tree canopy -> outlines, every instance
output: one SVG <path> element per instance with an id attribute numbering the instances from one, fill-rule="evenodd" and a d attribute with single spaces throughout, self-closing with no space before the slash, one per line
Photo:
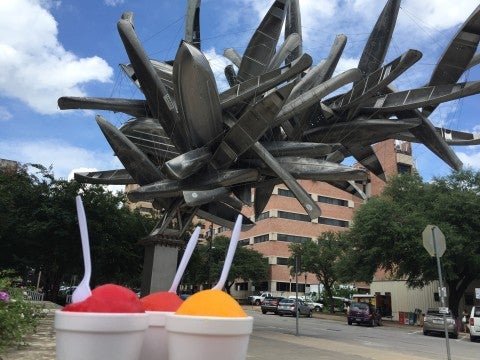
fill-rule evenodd
<path id="1" fill-rule="evenodd" d="M 409 287 L 421 287 L 434 280 L 438 280 L 435 258 L 431 257 L 423 247 L 422 232 L 428 224 L 438 226 L 445 236 L 447 249 L 441 259 L 445 281 L 448 288 L 448 302 L 453 312 L 457 314 L 460 300 L 468 286 L 480 273 L 480 196 L 480 174 L 471 170 L 465 170 L 458 172 L 453 172 L 448 176 L 433 179 L 431 183 L 424 183 L 419 175 L 398 175 L 386 187 L 381 196 L 372 198 L 355 213 L 353 225 L 347 235 L 348 249 L 339 266 L 344 276 L 348 274 L 351 280 L 371 282 L 377 269 L 383 268 L 399 279 L 405 279 Z"/>
<path id="2" fill-rule="evenodd" d="M 145 218 L 124 206 L 125 198 L 123 194 L 115 194 L 105 190 L 104 187 L 81 184 L 74 181 L 55 180 L 50 170 L 37 165 L 38 173 L 33 175 L 29 174 L 22 168 L 12 171 L 0 171 L 0 259 L 1 268 L 13 268 L 24 276 L 31 271 L 41 272 L 42 286 L 48 297 L 53 300 L 61 283 L 70 283 L 74 277 L 79 282 L 83 273 L 83 261 L 75 201 L 76 195 L 81 191 L 87 219 L 92 261 L 92 286 L 108 282 L 113 282 L 129 286 L 139 286 L 143 259 L 143 249 L 136 241 L 147 235 L 153 224 L 153 220 Z"/>
<path id="3" fill-rule="evenodd" d="M 334 304 L 332 300 L 334 285 L 338 279 L 337 264 L 342 255 L 345 244 L 343 237 L 343 233 L 327 231 L 323 233 L 318 237 L 317 242 L 310 240 L 300 243 L 293 243 L 289 245 L 291 256 L 289 259 L 289 264 L 293 273 L 295 270 L 295 258 L 299 256 L 301 265 L 299 271 L 304 272 L 310 272 L 315 274 L 319 282 L 324 285 L 325 297 L 329 302 L 330 311 L 334 313 Z"/>
<path id="4" fill-rule="evenodd" d="M 194 252 L 186 270 L 183 283 L 186 284 L 206 284 L 207 287 L 215 285 L 219 279 L 223 268 L 225 258 L 230 241 L 228 237 L 222 236 L 218 236 L 212 239 L 211 247 L 209 243 L 198 245 Z M 262 254 L 254 250 L 239 246 L 237 247 L 225 286 L 226 291 L 229 293 L 236 280 L 250 281 L 257 282 L 264 281 L 268 275 L 268 261 Z"/>

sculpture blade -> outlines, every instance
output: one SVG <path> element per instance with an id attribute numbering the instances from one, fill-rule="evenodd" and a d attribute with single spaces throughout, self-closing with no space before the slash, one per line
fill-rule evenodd
<path id="1" fill-rule="evenodd" d="M 385 173 L 383 168 L 378 158 L 373 149 L 371 145 L 364 145 L 364 146 L 354 143 L 350 144 L 343 144 L 349 153 L 362 165 L 368 170 L 375 175 L 381 179 L 386 182 L 387 181 Z"/>
<path id="2" fill-rule="evenodd" d="M 122 133 L 153 161 L 156 165 L 161 166 L 164 162 L 174 158 L 180 155 L 179 153 L 157 120 L 150 118 L 141 117 L 131 119 L 124 123 L 119 129 Z"/>
<path id="3" fill-rule="evenodd" d="M 364 200 L 367 200 L 367 196 L 363 190 L 353 181 L 327 181 L 327 183 L 341 190 L 351 194 L 355 196 L 359 197 Z"/>
<path id="4" fill-rule="evenodd" d="M 180 112 L 184 117 L 186 126 L 186 130 L 189 135 L 191 143 L 194 148 L 201 147 L 211 143 L 223 131 L 223 124 L 220 103 L 215 78 L 207 59 L 196 47 L 185 42 L 182 42 L 177 52 L 173 69 L 173 75 L 175 87 L 175 94 Z"/>
<path id="5" fill-rule="evenodd" d="M 375 97 L 371 99 L 362 107 L 361 112 L 372 113 L 394 113 L 399 111 L 420 108 L 433 104 L 437 104 L 480 93 L 480 81 L 474 81 L 448 85 L 431 86 L 410 90 L 402 91 Z"/>
<path id="6" fill-rule="evenodd" d="M 283 168 L 288 169 L 288 172 L 296 179 L 325 181 L 340 180 L 365 180 L 368 178 L 368 174 L 363 168 L 355 168 L 319 159 L 300 157 L 277 157 L 276 160 Z M 249 162 L 250 165 L 255 164 L 260 168 L 262 172 L 267 171 L 267 174 L 273 174 L 266 166 L 257 160 Z"/>
<path id="7" fill-rule="evenodd" d="M 461 132 L 461 131 L 449 129 L 445 128 L 435 127 L 435 130 L 440 136 L 448 145 L 457 146 L 464 145 L 462 146 L 476 145 L 480 145 L 480 134 L 476 133 Z M 396 137 L 397 139 L 412 142 L 419 142 L 419 140 L 409 132 L 397 133 Z"/>
<path id="8" fill-rule="evenodd" d="M 285 63 L 288 64 L 301 56 L 303 51 L 301 39 L 302 39 L 301 13 L 300 11 L 299 0 L 290 0 L 287 5 L 286 13 L 285 28 L 285 39 L 287 39 L 293 34 L 298 34 L 300 38 L 300 42 L 297 47 L 295 47 L 285 59 Z"/>
<path id="9" fill-rule="evenodd" d="M 285 59 L 293 54 L 296 49 L 301 48 L 302 39 L 300 35 L 296 33 L 292 33 L 286 38 L 284 42 L 275 54 L 268 65 L 266 69 L 268 71 L 278 68 Z M 295 55 L 295 60 L 301 56 L 299 55 Z M 291 63 L 293 61 L 288 61 L 287 64 Z"/>
<path id="10" fill-rule="evenodd" d="M 333 151 L 336 145 L 332 144 L 319 143 L 315 142 L 305 142 L 283 141 L 275 141 L 271 142 L 262 142 L 262 144 L 269 153 L 276 157 L 281 156 L 290 156 L 319 157 L 324 156 Z"/>
<path id="11" fill-rule="evenodd" d="M 123 169 L 116 170 L 99 171 L 87 172 L 79 172 L 74 173 L 74 178 L 76 182 L 83 183 L 95 184 L 110 185 L 122 185 L 135 184 L 135 181 L 128 172 L 127 170 Z"/>
<path id="12" fill-rule="evenodd" d="M 131 201 L 146 201 L 151 199 L 181 195 L 182 191 L 199 191 L 210 190 L 221 187 L 227 187 L 235 186 L 239 184 L 253 182 L 258 180 L 258 171 L 254 169 L 240 169 L 236 170 L 218 171 L 210 173 L 206 173 L 187 179 L 181 180 L 167 179 L 150 183 L 142 186 L 129 192 L 128 197 Z"/>
<path id="13" fill-rule="evenodd" d="M 134 31 L 131 23 L 124 19 L 120 19 L 117 24 L 118 30 L 126 51 L 146 99 L 153 117 L 159 119 L 163 128 L 177 148 L 183 151 L 190 150 L 191 148 L 188 141 L 188 136 L 184 129 L 184 124 L 180 121 L 177 108 L 174 100 L 170 95 L 165 87 L 146 54 L 139 40 Z"/>
<path id="14" fill-rule="evenodd" d="M 368 75 L 378 69 L 384 61 L 391 39 L 398 15 L 401 0 L 389 0 L 382 11 L 368 39 L 361 56 L 358 66 L 364 76 Z"/>
<path id="15" fill-rule="evenodd" d="M 292 192 L 310 217 L 312 219 L 318 218 L 321 214 L 321 210 L 316 203 L 306 191 L 299 184 L 292 175 L 279 164 L 275 158 L 257 141 L 252 147 L 252 148 L 260 159 L 277 175 Z"/>
<path id="16" fill-rule="evenodd" d="M 285 9 L 287 0 L 276 0 L 272 5 L 263 19 L 261 23 L 253 35 L 248 45 L 242 58 L 237 76 L 240 82 L 242 82 L 264 73 L 274 54 L 283 25 L 285 17 Z"/>
<path id="17" fill-rule="evenodd" d="M 149 116 L 150 112 L 149 108 L 145 100 L 139 100 L 115 98 L 80 97 L 60 97 L 58 100 L 58 105 L 61 110 L 74 109 L 107 110 L 105 111 L 121 112 L 132 116 L 141 117 Z"/>
<path id="18" fill-rule="evenodd" d="M 185 34 L 185 41 L 191 44 L 200 50 L 201 46 L 200 35 L 200 6 L 201 0 L 188 0 L 187 5 L 186 17 Z"/>
<path id="19" fill-rule="evenodd" d="M 327 102 L 325 103 L 333 110 L 344 111 L 353 107 L 363 102 L 367 99 L 375 95 L 408 69 L 419 60 L 422 56 L 421 52 L 410 49 L 395 60 L 371 73 L 367 74 L 364 78 L 356 82 L 351 90 L 331 103 Z M 348 118 L 351 118 L 355 115 L 356 111 L 349 113 Z"/>
<path id="20" fill-rule="evenodd" d="M 256 96 L 270 90 L 284 82 L 293 78 L 312 65 L 312 59 L 308 54 L 304 54 L 302 57 L 290 65 L 288 65 L 280 69 L 276 69 L 262 75 L 258 76 L 234 86 L 219 95 L 222 109 L 227 109 L 232 106 L 247 102 Z"/>
<path id="21" fill-rule="evenodd" d="M 281 124 L 286 120 L 293 116 L 300 115 L 306 110 L 317 103 L 328 94 L 349 83 L 361 78 L 361 72 L 357 69 L 350 69 L 318 85 L 306 92 L 287 102 L 282 108 L 271 127 L 282 125 Z"/>
<path id="22" fill-rule="evenodd" d="M 267 184 L 269 185 L 261 186 L 257 186 L 255 189 L 254 208 L 254 212 L 255 218 L 258 218 L 265 208 L 273 192 L 275 185 L 276 184 Z"/>
<path id="23" fill-rule="evenodd" d="M 477 7 L 457 32 L 441 56 L 433 72 L 430 80 L 427 86 L 432 86 L 449 84 L 453 84 L 457 82 L 470 64 L 477 49 L 478 44 L 480 40 L 480 6 Z M 425 116 L 430 115 L 438 105 L 434 104 L 423 107 L 423 112 Z"/>
<path id="24" fill-rule="evenodd" d="M 203 147 L 182 154 L 166 162 L 163 169 L 170 178 L 175 179 L 184 179 L 192 175 L 198 171 L 207 164 L 210 160 L 212 156 L 211 152 L 207 148 Z"/>
<path id="25" fill-rule="evenodd" d="M 228 48 L 224 50 L 223 56 L 232 62 L 238 68 L 239 68 L 242 60 L 242 56 L 235 50 L 232 48 Z"/>
<path id="26" fill-rule="evenodd" d="M 247 109 L 244 115 L 233 124 L 214 153 L 211 161 L 214 169 L 224 169 L 228 167 L 241 155 L 245 152 L 270 128 L 270 124 L 273 120 L 285 101 L 293 87 L 293 82 L 275 91 Z"/>
<path id="27" fill-rule="evenodd" d="M 219 187 L 221 188 L 216 188 L 211 190 L 195 191 L 183 191 L 183 196 L 186 204 L 190 206 L 198 206 L 215 201 L 218 201 L 228 196 L 229 190 L 223 187 Z"/>
<path id="28" fill-rule="evenodd" d="M 163 178 L 159 168 L 154 165 L 145 154 L 136 147 L 134 143 L 129 140 L 124 134 L 113 125 L 97 114 L 96 119 L 97 123 L 118 158 L 125 168 L 136 182 L 140 185 L 151 183 L 159 180 Z"/>
<path id="29" fill-rule="evenodd" d="M 169 64 L 152 59 L 149 59 L 151 63 L 158 75 L 170 94 L 173 94 L 173 67 Z M 120 67 L 122 70 L 141 91 L 141 86 L 139 81 L 131 64 L 120 64 Z"/>
<path id="30" fill-rule="evenodd" d="M 202 205 L 197 211 L 197 215 L 201 218 L 214 223 L 228 228 L 233 229 L 237 217 L 242 213 L 218 201 L 211 203 Z M 242 226 L 241 230 L 246 231 L 251 228 L 255 224 L 247 217 L 242 215 Z"/>
<path id="31" fill-rule="evenodd" d="M 340 143 L 346 143 L 373 144 L 390 138 L 394 138 L 397 133 L 409 130 L 420 125 L 422 121 L 417 117 L 413 118 L 395 119 L 379 119 L 357 118 L 351 121 L 343 122 L 338 122 L 331 124 L 316 127 L 305 132 L 304 136 L 312 141 L 330 143 L 341 139 Z"/>

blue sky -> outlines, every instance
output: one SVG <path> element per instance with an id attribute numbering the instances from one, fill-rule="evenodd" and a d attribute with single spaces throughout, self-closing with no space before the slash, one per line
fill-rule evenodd
<path id="1" fill-rule="evenodd" d="M 127 119 L 127 115 L 89 111 L 59 111 L 56 100 L 61 96 L 84 96 L 144 98 L 139 91 L 121 71 L 118 64 L 129 62 L 115 25 L 123 12 L 131 10 L 134 14 L 135 29 L 150 57 L 162 61 L 173 59 L 180 41 L 184 35 L 186 1 L 134 0 L 2 0 L 0 4 L 2 19 L 0 23 L 0 158 L 52 166 L 56 178 L 66 178 L 76 169 L 108 170 L 121 167 L 93 118 L 97 112 L 119 127 Z M 412 48 L 423 52 L 423 58 L 402 76 L 395 85 L 402 90 L 421 86 L 427 83 L 438 59 L 453 35 L 479 3 L 472 0 L 455 0 L 455 7 L 450 0 L 403 0 L 386 63 Z M 337 72 L 355 67 L 368 36 L 385 2 L 366 0 L 300 0 L 304 43 L 304 50 L 314 58 L 314 65 L 327 56 L 336 34 L 347 34 L 348 41 Z M 210 61 L 220 89 L 225 89 L 223 70 L 230 62 L 222 56 L 225 48 L 232 47 L 242 54 L 254 30 L 273 1 L 268 0 L 203 0 L 201 10 L 201 27 L 202 49 Z M 436 125 L 463 131 L 480 132 L 480 94 L 464 99 L 440 106 L 429 119 Z M 413 154 L 416 165 L 424 179 L 449 174 L 450 168 L 421 145 L 414 145 Z M 480 146 L 474 147 L 457 147 L 453 149 L 466 166 L 480 170 Z M 466 73 L 463 80 L 480 80 L 480 65 Z"/>

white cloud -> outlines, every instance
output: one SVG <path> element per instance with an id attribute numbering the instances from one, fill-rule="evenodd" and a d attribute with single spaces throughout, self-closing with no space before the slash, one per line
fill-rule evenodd
<path id="1" fill-rule="evenodd" d="M 8 109 L 2 106 L 0 106 L 0 122 L 2 121 L 6 121 L 10 120 L 13 116 L 8 110 Z"/>
<path id="2" fill-rule="evenodd" d="M 104 2 L 107 6 L 111 6 L 114 7 L 120 5 L 124 3 L 124 0 L 104 0 Z"/>
<path id="3" fill-rule="evenodd" d="M 12 141 L 0 141 L 0 153 L 4 159 L 13 159 L 22 163 L 34 163 L 41 164 L 47 167 L 53 164 L 53 171 L 56 178 L 60 178 L 67 179 L 72 169 L 83 168 L 92 168 L 106 170 L 119 168 L 123 168 L 118 159 L 110 151 L 102 152 L 73 146 L 65 142 L 56 140 L 47 140 L 27 141 L 16 140 Z"/>
<path id="4" fill-rule="evenodd" d="M 476 152 L 473 152 L 469 154 L 468 154 L 464 152 L 458 152 L 456 153 L 460 159 L 463 163 L 465 168 L 469 167 L 478 170 L 480 169 L 480 151 Z"/>
<path id="5" fill-rule="evenodd" d="M 63 48 L 57 39 L 58 31 L 56 21 L 46 8 L 41 6 L 47 2 L 39 0 L 11 0 L 0 2 L 0 11 L 2 18 L 0 25 L 0 66 L 2 70 L 0 74 L 0 95 L 20 100 L 36 111 L 43 114 L 51 114 L 57 111 L 57 99 L 64 94 L 68 94 L 72 96 L 85 96 L 82 86 L 90 81 L 110 82 L 114 70 L 102 59 L 96 56 L 81 58 Z M 49 1 L 50 5 L 56 3 Z"/>
<path id="6" fill-rule="evenodd" d="M 210 49 L 202 51 L 209 62 L 209 63 L 216 80 L 218 91 L 221 92 L 229 88 L 230 87 L 226 79 L 224 72 L 225 67 L 231 64 L 231 62 L 220 54 L 218 54 L 214 48 L 210 48 Z"/>

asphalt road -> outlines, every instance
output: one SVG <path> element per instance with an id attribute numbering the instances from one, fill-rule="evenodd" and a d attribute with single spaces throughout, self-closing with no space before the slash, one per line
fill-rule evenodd
<path id="1" fill-rule="evenodd" d="M 359 359 L 417 360 L 424 359 L 448 359 L 445 338 L 440 336 L 424 336 L 421 327 L 404 326 L 389 326 L 373 327 L 355 325 L 349 326 L 346 321 L 330 320 L 319 318 L 299 318 L 299 336 L 296 336 L 296 319 L 292 317 L 282 317 L 271 314 L 264 315 L 256 311 L 247 311 L 249 315 L 254 317 L 254 330 L 250 340 L 248 359 L 268 360 L 289 359 L 295 360 L 326 359 L 346 360 Z M 458 339 L 449 339 L 451 359 L 460 360 L 480 360 L 480 342 L 471 343 L 468 334 L 460 334 Z"/>

